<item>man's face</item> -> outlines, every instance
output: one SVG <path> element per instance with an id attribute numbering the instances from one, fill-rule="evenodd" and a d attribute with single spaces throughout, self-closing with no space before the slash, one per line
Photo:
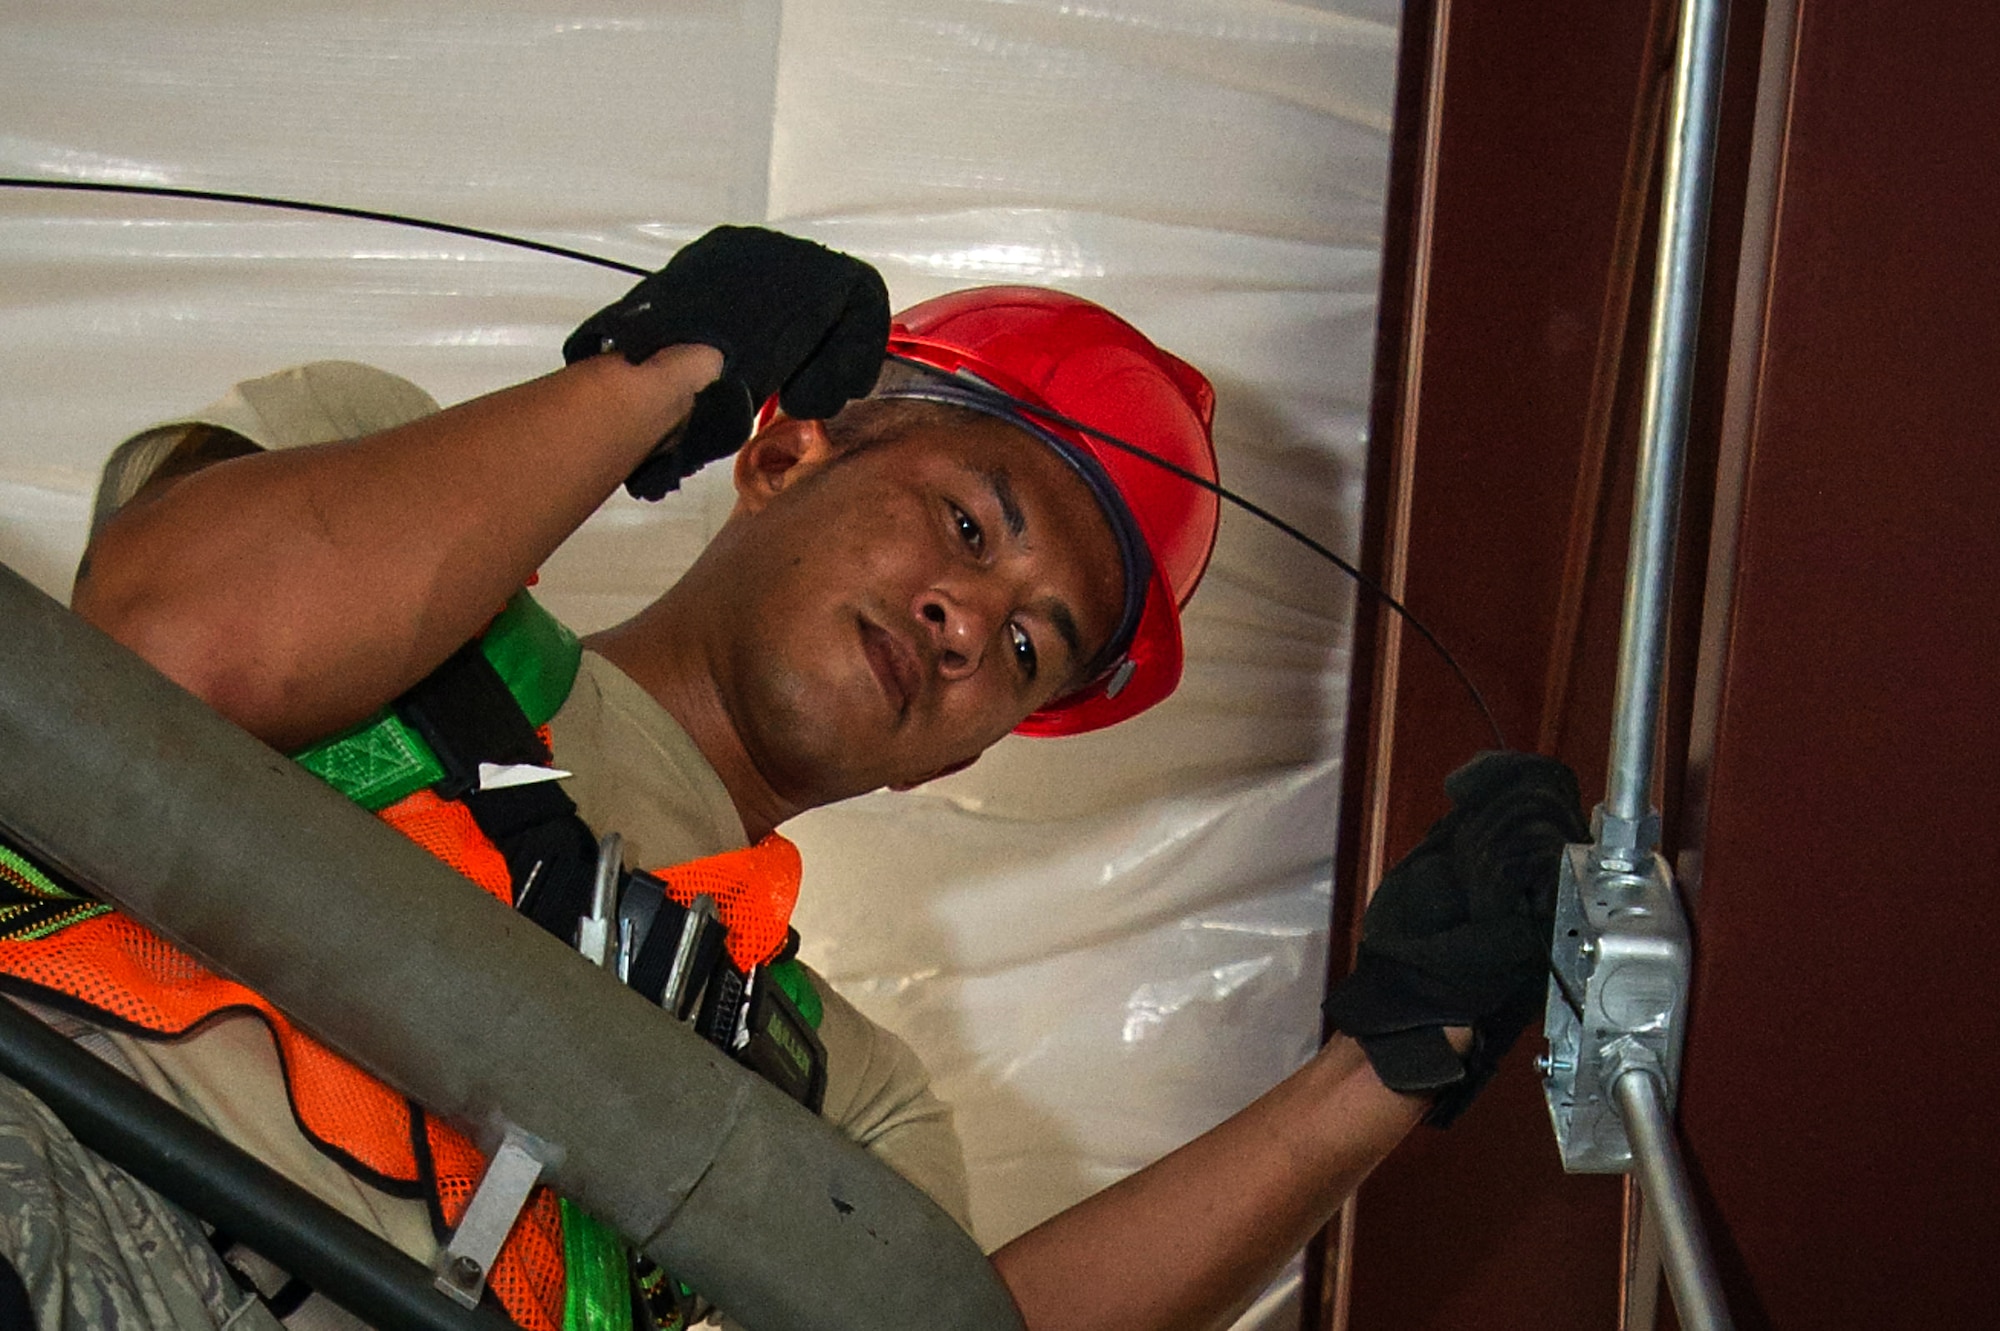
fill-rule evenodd
<path id="1" fill-rule="evenodd" d="M 739 509 L 725 532 L 728 633 L 716 677 L 725 707 L 759 771 L 781 795 L 802 806 L 822 804 L 887 785 L 910 785 L 969 762 L 1033 711 L 1086 682 L 1079 675 L 1106 641 L 1121 607 L 1123 573 L 1109 525 L 1085 485 L 1050 448 L 1000 421 L 921 423 L 845 456 L 759 459 L 754 441 L 739 468 Z"/>

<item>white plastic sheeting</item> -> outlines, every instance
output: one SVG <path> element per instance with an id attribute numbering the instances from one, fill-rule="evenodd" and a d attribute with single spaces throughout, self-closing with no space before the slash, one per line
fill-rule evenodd
<path id="1" fill-rule="evenodd" d="M 856 252 L 881 266 L 899 306 L 967 283 L 1045 281 L 1106 302 L 1214 377 L 1223 478 L 1341 550 L 1354 540 L 1376 293 L 1396 27 L 1394 0 L 683 0 L 454 0 L 448 3 L 70 0 L 9 5 L 0 25 L 0 172 L 301 196 L 518 232 L 650 265 L 714 222 L 762 219 Z M 1188 619 L 1189 674 L 1174 700 L 1119 730 L 1065 741 L 1006 741 L 970 771 L 909 796 L 874 795 L 794 823 L 810 867 L 800 922 L 811 957 L 862 1005 L 915 1043 L 960 1114 L 980 1239 L 993 1246 L 1220 1120 L 1305 1058 L 1316 1041 L 1352 594 L 1326 566 L 1240 514 L 1227 510 L 1217 555 Z M 82 546 L 95 469 L 117 439 L 255 374 L 306 358 L 343 357 L 383 364 L 451 401 L 551 368 L 563 333 L 626 279 L 566 261 L 386 226 L 202 204 L 0 191 L 0 557 L 61 596 Z M 675 574 L 727 510 L 726 477 L 702 475 L 684 497 L 653 508 L 616 497 L 549 564 L 541 589 L 556 612 L 586 631 L 630 613 Z M 1280 1285 L 1245 1322 L 1288 1326 L 1290 1288 Z"/>

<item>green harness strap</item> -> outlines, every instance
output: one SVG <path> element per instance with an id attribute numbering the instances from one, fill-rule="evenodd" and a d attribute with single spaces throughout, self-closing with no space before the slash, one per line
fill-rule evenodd
<path id="1" fill-rule="evenodd" d="M 564 1197 L 559 1197 L 565 1264 L 564 1331 L 634 1331 L 630 1260 L 625 1244 L 618 1233 Z"/>
<path id="2" fill-rule="evenodd" d="M 389 708 L 371 719 L 295 754 L 294 759 L 350 800 L 374 813 L 444 778 L 446 773 L 426 742 Z M 531 725 L 539 727 L 553 717 L 567 697 L 580 666 L 582 643 L 523 590 L 515 594 L 481 637 L 482 651 L 509 689 Z"/>

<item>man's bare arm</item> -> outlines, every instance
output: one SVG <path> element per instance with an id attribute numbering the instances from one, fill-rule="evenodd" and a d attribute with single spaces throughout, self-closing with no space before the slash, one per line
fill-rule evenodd
<path id="1" fill-rule="evenodd" d="M 993 1259 L 1034 1331 L 1188 1331 L 1220 1325 L 1247 1303 L 1421 1118 L 1443 1127 L 1465 1108 L 1544 1003 L 1558 864 L 1564 846 L 1588 836 L 1574 773 L 1555 760 L 1518 752 L 1485 753 L 1446 779 L 1453 807 L 1383 879 L 1370 901 L 1354 968 L 1329 996 L 1324 1013 L 1340 1032 L 1305 1068 L 1210 1133 L 1007 1245 Z"/>
<path id="2" fill-rule="evenodd" d="M 1426 1101 L 1385 1089 L 1356 1043 L 1338 1036 L 1298 1072 L 1214 1130 L 1012 1241 L 992 1257 L 1031 1331 L 1187 1331 L 1223 1325 L 1265 1286 L 1418 1121 Z"/>
<path id="3" fill-rule="evenodd" d="M 474 634 L 688 412 L 696 392 L 716 377 L 723 358 L 707 346 L 679 344 L 635 366 L 616 356 L 600 356 L 378 435 L 234 459 L 172 483 L 164 494 L 113 519 L 96 539 L 72 602 L 75 610 L 253 733 L 280 747 L 294 746 L 359 721 L 410 686 Z"/>

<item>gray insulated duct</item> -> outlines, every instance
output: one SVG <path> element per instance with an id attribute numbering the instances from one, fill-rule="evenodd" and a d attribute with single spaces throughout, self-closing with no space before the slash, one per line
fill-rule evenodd
<path id="1" fill-rule="evenodd" d="M 990 1265 L 968 1236 L 913 1186 L 644 1000 L 234 726 L 0 565 L 0 826 L 220 972 L 257 989 L 320 1039 L 463 1128 L 490 1151 L 513 1125 L 560 1149 L 548 1181 L 756 1331 L 802 1328 L 1020 1328 L 1018 1313 Z"/>

